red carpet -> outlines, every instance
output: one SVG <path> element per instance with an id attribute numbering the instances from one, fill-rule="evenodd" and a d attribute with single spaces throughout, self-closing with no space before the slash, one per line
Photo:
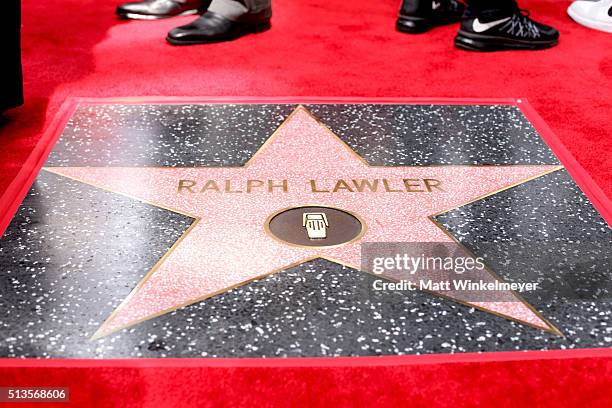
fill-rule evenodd
<path id="1" fill-rule="evenodd" d="M 184 367 L 170 366 L 159 368 L 146 361 L 136 364 L 118 361 L 98 362 L 96 368 L 87 367 L 82 363 L 73 364 L 81 368 L 34 368 L 18 371 L 0 367 L 0 381 L 5 385 L 70 387 L 70 404 L 85 407 L 250 407 L 284 406 L 325 407 L 476 407 L 514 408 L 519 407 L 555 407 L 608 408 L 612 400 L 612 358 L 577 358 L 566 360 L 556 358 L 520 361 L 504 360 L 509 353 L 501 353 L 500 360 L 483 363 L 463 361 L 443 364 L 414 364 L 390 365 L 383 363 L 362 366 L 348 365 L 345 358 L 335 367 L 301 367 L 283 366 L 267 361 L 273 367 L 223 367 L 223 363 L 204 365 L 189 359 Z M 30 406 L 46 407 L 50 405 L 38 403 Z M 370 364 L 378 358 L 365 358 Z M 53 406 L 61 407 L 67 404 L 57 403 Z M 62 365 L 61 361 L 53 364 L 57 367 Z M 21 408 L 27 404 L 14 404 Z M 525 353 L 526 359 L 532 353 Z"/>
<path id="2" fill-rule="evenodd" d="M 569 1 L 523 1 L 520 6 L 530 9 L 533 16 L 560 29 L 560 46 L 546 51 L 479 54 L 453 49 L 452 40 L 457 27 L 444 27 L 420 36 L 401 35 L 393 30 L 399 0 L 299 0 L 274 0 L 273 30 L 232 43 L 190 47 L 171 47 L 164 42 L 165 33 L 172 27 L 189 21 L 192 17 L 152 22 L 120 22 L 112 16 L 117 0 L 23 0 L 23 32 L 26 105 L 0 119 L 0 194 L 5 190 L 67 96 L 92 96 L 99 97 L 155 95 L 194 96 L 295 96 L 526 97 L 581 164 L 610 198 L 612 194 L 612 141 L 609 130 L 612 107 L 612 35 L 589 30 L 573 23 L 565 13 Z M 132 384 L 126 389 L 119 388 L 116 371 L 108 369 L 96 379 L 85 373 L 79 383 L 105 381 L 103 387 L 122 393 L 115 406 L 135 406 L 147 401 L 158 407 L 169 397 L 173 405 L 201 402 L 213 405 L 229 401 L 222 395 L 229 392 L 246 404 L 251 397 L 254 403 L 298 401 L 304 403 L 331 402 L 368 404 L 378 402 L 423 404 L 433 398 L 441 406 L 451 403 L 512 405 L 499 399 L 510 393 L 524 404 L 585 406 L 590 397 L 610 405 L 611 359 L 587 360 L 554 363 L 550 361 L 506 364 L 440 366 L 335 369 L 186 370 L 183 377 L 194 387 L 202 386 L 210 392 L 184 395 L 169 388 L 178 377 L 164 373 L 165 379 L 149 371 L 122 371 Z M 88 406 L 101 395 L 90 386 L 91 393 L 77 399 Z M 0 381 L 5 384 L 7 371 L 0 371 Z M 211 385 L 218 385 L 221 390 L 211 391 Z M 131 386 L 136 397 L 130 400 Z"/>
<path id="3" fill-rule="evenodd" d="M 0 165 L 0 191 L 4 190 L 38 139 L 41 131 L 67 96 L 129 96 L 152 95 L 201 96 L 225 95 L 240 96 L 349 96 L 526 97 L 605 192 L 612 196 L 612 155 L 603 153 L 612 151 L 612 140 L 608 132 L 612 107 L 612 36 L 584 28 L 572 22 L 564 11 L 570 1 L 523 1 L 521 5 L 530 9 L 533 15 L 557 27 L 561 33 L 560 46 L 546 51 L 479 54 L 454 49 L 451 42 L 457 27 L 444 27 L 420 36 L 401 35 L 393 30 L 399 1 L 275 0 L 272 30 L 234 43 L 189 47 L 171 47 L 164 42 L 165 33 L 172 27 L 189 21 L 192 17 L 151 22 L 120 22 L 113 17 L 113 10 L 118 0 L 23 0 L 24 59 L 26 106 L 11 113 L 0 130 L 3 147 Z"/>

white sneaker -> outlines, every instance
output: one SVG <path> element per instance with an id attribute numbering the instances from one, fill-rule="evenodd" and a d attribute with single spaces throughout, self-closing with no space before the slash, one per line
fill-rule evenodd
<path id="1" fill-rule="evenodd" d="M 612 0 L 599 0 L 595 1 L 582 0 L 578 1 L 574 1 L 569 7 L 567 11 L 571 18 L 581 25 L 594 29 L 608 32 L 612 32 Z"/>

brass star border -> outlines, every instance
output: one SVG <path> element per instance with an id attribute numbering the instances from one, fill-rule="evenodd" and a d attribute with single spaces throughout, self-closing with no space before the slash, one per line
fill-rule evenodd
<path id="1" fill-rule="evenodd" d="M 169 207 L 159 203 L 107 188 L 101 185 L 64 174 L 55 167 L 42 167 L 45 171 L 83 183 L 87 184 L 99 189 L 124 196 L 134 200 L 192 218 L 193 222 L 137 284 L 130 293 L 104 322 L 110 322 L 117 316 L 135 295 L 176 249 L 192 232 L 201 221 L 201 216 Z M 362 271 L 360 266 L 350 264 L 334 257 L 318 254 L 271 270 L 204 296 L 174 306 L 106 332 L 97 331 L 90 339 L 98 339 L 127 328 L 223 293 L 316 259 L 323 259 L 349 268 L 368 273 L 368 271 Z M 223 168 L 248 168 L 265 148 L 275 140 L 280 132 L 294 116 L 298 112 L 303 111 L 307 113 L 354 157 L 369 168 L 390 168 L 399 166 L 370 165 L 364 158 L 359 155 L 343 140 L 302 105 L 298 106 L 244 164 L 239 166 L 223 166 Z M 533 180 L 563 169 L 563 165 L 554 165 L 550 170 L 490 192 L 440 212 L 428 216 L 429 221 L 433 224 L 468 253 L 473 255 L 471 251 L 436 220 L 435 217 L 497 194 Z M 449 297 L 433 291 L 424 291 L 431 294 L 454 302 L 541 330 L 547 331 L 558 336 L 563 336 L 562 332 L 543 316 L 517 293 L 513 292 L 514 296 L 527 307 L 549 327 L 545 328 L 502 314 L 490 309 Z M 464 165 L 464 167 L 514 167 L 518 165 Z M 504 283 L 502 278 L 496 274 L 487 266 L 486 271 L 497 280 Z M 434 165 L 432 166 L 402 166 L 405 167 L 453 167 L 449 165 Z M 174 169 L 187 168 L 178 166 L 162 168 Z M 393 279 L 383 277 L 375 275 L 393 282 Z M 320 205 L 318 202 L 311 205 Z"/>

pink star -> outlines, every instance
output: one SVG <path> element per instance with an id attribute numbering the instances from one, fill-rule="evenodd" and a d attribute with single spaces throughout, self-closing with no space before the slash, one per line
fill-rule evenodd
<path id="1" fill-rule="evenodd" d="M 378 167 L 369 165 L 303 107 L 299 106 L 245 166 L 229 168 L 208 167 L 180 168 L 47 167 L 45 170 L 193 217 L 195 222 L 142 280 L 96 332 L 97 338 L 202 300 L 318 257 L 359 269 L 362 242 L 453 242 L 452 238 L 429 217 L 556 170 L 561 167 L 547 165 Z M 270 215 L 282 209 L 311 204 L 340 208 L 359 215 L 367 225 L 367 231 L 359 240 L 332 248 L 298 247 L 287 245 L 269 236 L 263 226 Z M 471 302 L 456 293 L 444 293 L 440 295 L 483 310 L 542 329 L 558 333 L 556 329 L 513 292 L 507 292 L 508 299 L 497 302 Z M 441 185 L 422 192 L 386 191 L 400 189 L 402 179 L 436 179 Z M 358 192 L 353 180 L 379 180 L 379 189 Z M 347 187 L 333 190 L 339 179 L 346 181 Z M 490 282 L 499 279 L 487 272 L 482 278 Z M 314 192 L 310 180 L 315 180 L 316 190 L 330 192 Z M 179 192 L 179 180 L 185 180 Z"/>

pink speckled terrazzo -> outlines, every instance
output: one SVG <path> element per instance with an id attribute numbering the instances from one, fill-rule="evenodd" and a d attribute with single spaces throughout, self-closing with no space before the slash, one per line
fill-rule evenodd
<path id="1" fill-rule="evenodd" d="M 194 217 L 196 221 L 192 226 L 99 329 L 95 336 L 102 336 L 198 301 L 312 258 L 323 257 L 357 269 L 361 262 L 361 242 L 450 242 L 454 241 L 428 217 L 552 171 L 559 167 L 550 165 L 377 167 L 369 166 L 346 145 L 302 108 L 298 108 L 245 166 L 236 168 L 177 168 L 49 167 L 48 171 Z M 367 230 L 360 240 L 332 248 L 296 248 L 275 240 L 266 233 L 264 225 L 270 215 L 285 208 L 312 204 L 336 207 L 357 214 L 366 224 Z M 447 297 L 544 329 L 550 329 L 550 325 L 513 293 L 508 291 L 506 298 L 498 302 L 470 302 L 459 293 L 443 293 Z M 406 191 L 404 179 L 434 179 L 441 182 L 438 188 L 426 189 L 421 182 L 415 180 L 415 192 Z M 365 180 L 378 183 L 376 190 L 365 188 L 360 193 L 352 180 Z M 177 189 L 181 179 L 196 183 L 190 188 Z M 492 282 L 497 278 L 486 272 L 479 278 Z M 258 180 L 262 182 L 247 184 L 247 180 Z M 336 184 L 342 179 L 346 184 Z M 286 182 L 286 192 L 281 186 Z"/>

